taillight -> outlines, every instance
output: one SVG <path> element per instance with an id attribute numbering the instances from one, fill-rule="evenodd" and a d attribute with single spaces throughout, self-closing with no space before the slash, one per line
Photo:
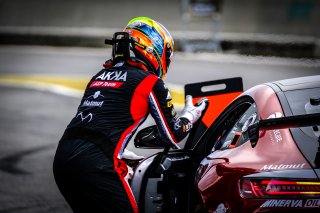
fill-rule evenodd
<path id="1" fill-rule="evenodd" d="M 241 179 L 239 184 L 241 196 L 244 198 L 274 198 L 278 197 L 282 198 L 287 197 L 320 197 L 320 182 L 318 181 L 299 180 L 277 179 L 262 179 L 246 178 Z"/>

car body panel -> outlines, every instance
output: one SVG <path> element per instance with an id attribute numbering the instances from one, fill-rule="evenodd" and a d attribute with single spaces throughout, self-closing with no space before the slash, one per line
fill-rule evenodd
<path id="1" fill-rule="evenodd" d="M 141 187 L 143 184 L 143 180 L 147 170 L 152 162 L 153 162 L 156 155 L 153 155 L 143 160 L 136 168 L 135 173 L 131 181 L 131 189 L 133 193 L 136 200 L 137 201 L 141 200 L 140 199 Z"/>
<path id="2" fill-rule="evenodd" d="M 222 204 L 227 208 L 233 208 L 230 206 L 239 210 L 246 209 L 244 212 L 256 209 L 263 204 L 263 201 L 253 203 L 248 203 L 244 202 L 235 189 L 238 182 L 241 177 L 252 173 L 269 172 L 280 170 L 308 170 L 313 172 L 315 178 L 317 178 L 308 162 L 301 153 L 298 148 L 292 137 L 289 129 L 273 129 L 275 130 L 259 131 L 259 143 L 253 149 L 249 141 L 235 148 L 220 150 L 216 150 L 207 156 L 201 163 L 196 175 L 197 187 L 204 203 L 209 212 L 214 211 Z M 274 118 L 283 115 L 282 107 L 276 94 L 272 88 L 266 85 L 259 85 L 244 92 L 241 96 L 251 96 L 254 100 L 260 119 L 264 120 L 270 118 Z"/>
<path id="3" fill-rule="evenodd" d="M 203 125 L 191 131 L 197 132 L 200 128 L 201 135 L 190 134 L 184 150 L 168 151 L 159 154 L 151 160 L 145 160 L 145 165 L 138 167 L 144 170 L 137 173 L 132 182 L 142 184 L 138 186 L 132 186 L 134 191 L 139 192 L 139 203 L 143 204 L 139 207 L 141 212 L 246 212 L 275 212 L 287 210 L 291 212 L 308 210 L 317 212 L 320 207 L 320 195 L 313 195 L 309 197 L 270 197 L 251 199 L 243 196 L 241 186 L 242 180 L 249 178 L 257 179 L 287 178 L 295 180 L 303 180 L 319 182 L 320 170 L 307 160 L 297 145 L 292 134 L 292 129 L 280 129 L 260 130 L 258 142 L 254 148 L 250 142 L 244 135 L 244 123 L 240 132 L 234 127 L 232 122 L 237 123 L 240 119 L 248 120 L 249 125 L 257 119 L 262 120 L 287 116 L 293 114 L 288 101 L 283 91 L 290 91 L 296 89 L 320 87 L 320 76 L 316 78 L 308 78 L 269 83 L 258 85 L 242 93 L 233 91 L 232 95 L 228 99 L 233 102 L 226 106 L 226 102 L 220 106 L 221 113 L 216 119 L 214 109 L 217 99 L 210 99 L 209 107 L 201 121 Z M 256 109 L 256 116 L 250 121 L 251 116 L 242 116 L 251 108 Z M 208 126 L 205 116 L 212 116 L 214 120 L 213 124 Z M 215 146 L 220 141 L 225 139 L 226 143 L 220 146 Z M 201 94 L 195 97 L 195 102 L 206 95 Z M 199 90 L 201 84 L 195 84 Z M 216 98 L 221 94 L 212 94 Z M 231 139 L 227 138 L 231 132 Z M 199 209 L 199 203 L 201 211 L 194 210 Z M 234 97 L 237 92 L 238 98 Z M 221 81 L 214 81 L 215 84 Z M 221 137 L 225 133 L 226 137 Z"/>

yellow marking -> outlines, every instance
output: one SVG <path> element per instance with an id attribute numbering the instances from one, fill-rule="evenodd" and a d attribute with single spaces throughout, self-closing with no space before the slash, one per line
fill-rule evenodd
<path id="1" fill-rule="evenodd" d="M 300 192 L 300 194 L 304 194 L 311 195 L 316 194 L 320 194 L 320 192 Z"/>
<path id="2" fill-rule="evenodd" d="M 320 182 L 295 182 L 299 185 L 320 185 Z"/>
<path id="3" fill-rule="evenodd" d="M 62 86 L 73 89 L 79 90 L 79 92 L 83 92 L 85 89 L 90 79 L 90 78 L 75 76 L 66 76 L 44 75 L 0 75 L 0 84 L 3 84 L 19 86 L 19 83 L 28 84 L 36 83 L 46 85 L 55 85 Z M 183 91 L 175 89 L 171 89 L 169 88 L 172 98 L 172 100 L 174 104 L 177 108 L 184 106 L 184 95 Z"/>
<path id="4" fill-rule="evenodd" d="M 64 86 L 70 88 L 79 90 L 84 91 L 85 88 L 87 83 L 90 79 L 88 78 L 70 77 L 72 76 L 64 77 L 59 76 L 37 75 L 1 75 L 0 78 L 0 83 L 17 83 L 15 84 L 24 83 L 31 83 L 29 84 L 36 83 L 40 83 L 57 85 Z"/>

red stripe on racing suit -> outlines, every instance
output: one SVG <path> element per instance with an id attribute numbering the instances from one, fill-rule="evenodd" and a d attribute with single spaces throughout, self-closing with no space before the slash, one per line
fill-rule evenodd
<path id="1" fill-rule="evenodd" d="M 121 180 L 126 191 L 132 206 L 135 213 L 138 212 L 138 207 L 130 187 L 128 183 L 125 179 L 127 172 L 127 167 L 124 161 L 121 160 L 121 156 L 123 152 L 123 150 L 131 135 L 139 125 L 145 118 L 148 113 L 148 102 L 147 102 L 149 94 L 153 86 L 157 80 L 157 77 L 153 75 L 149 75 L 137 86 L 134 92 L 131 102 L 130 110 L 132 118 L 135 120 L 135 123 L 123 132 L 118 143 L 114 153 L 115 171 L 118 173 Z M 123 167 L 125 167 L 125 173 Z"/>
<path id="2" fill-rule="evenodd" d="M 185 118 L 179 118 L 176 112 L 172 103 L 172 99 L 169 91 L 162 80 L 158 78 L 158 80 L 154 86 L 151 93 L 149 97 L 150 109 L 151 114 L 158 126 L 159 131 L 167 143 L 170 143 L 174 145 L 183 139 L 187 134 L 190 130 L 192 126 L 191 122 Z"/>
<path id="3" fill-rule="evenodd" d="M 123 150 L 138 127 L 143 123 L 149 112 L 155 120 L 158 126 L 159 131 L 164 141 L 171 144 L 175 144 L 183 139 L 189 132 L 191 124 L 186 118 L 179 118 L 173 107 L 170 94 L 163 81 L 156 76 L 143 70 L 122 63 L 102 70 L 94 76 L 88 84 L 77 113 L 68 126 L 71 129 L 85 129 L 91 131 L 98 132 L 105 136 L 108 149 L 108 155 L 113 156 L 114 165 L 114 169 L 119 175 L 131 204 L 135 212 L 137 211 L 137 206 L 130 188 L 124 179 L 126 171 L 121 160 Z M 96 140 L 93 135 L 92 141 Z M 113 87 L 109 85 L 118 85 Z M 92 82 L 98 82 L 97 84 Z"/>

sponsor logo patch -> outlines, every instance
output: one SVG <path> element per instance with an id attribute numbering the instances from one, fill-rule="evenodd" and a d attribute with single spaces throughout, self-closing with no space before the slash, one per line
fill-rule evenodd
<path id="1" fill-rule="evenodd" d="M 119 67 L 124 65 L 124 63 L 122 62 L 120 63 L 118 63 L 113 66 L 115 67 Z"/>
<path id="2" fill-rule="evenodd" d="M 270 131 L 269 132 L 269 136 L 272 143 L 278 143 L 282 141 L 283 140 L 282 137 L 281 131 L 278 129 Z"/>
<path id="3" fill-rule="evenodd" d="M 100 75 L 96 78 L 96 80 L 101 79 L 99 80 L 115 81 L 126 81 L 127 76 L 127 72 L 119 71 L 106 71 Z"/>
<path id="4" fill-rule="evenodd" d="M 305 164 L 306 163 L 301 163 L 303 164 L 275 164 L 265 165 L 259 170 L 277 170 L 284 169 L 282 170 L 289 169 L 300 169 L 304 168 Z"/>
<path id="5" fill-rule="evenodd" d="M 100 97 L 100 96 L 103 97 L 105 96 L 101 95 L 101 92 L 100 91 L 96 91 L 94 94 L 94 95 L 89 96 L 88 99 L 91 98 L 96 99 Z"/>
<path id="6" fill-rule="evenodd" d="M 90 122 L 91 121 L 93 117 L 92 113 L 88 113 L 87 115 L 84 115 L 83 112 L 79 112 L 76 117 L 78 117 L 76 118 L 80 117 L 83 123 L 85 121 Z"/>
<path id="7" fill-rule="evenodd" d="M 168 91 L 167 95 L 166 100 L 171 101 L 172 99 L 170 92 Z"/>
<path id="8" fill-rule="evenodd" d="M 93 81 L 89 87 L 90 88 L 96 87 L 101 88 L 119 88 L 123 83 L 123 82 L 107 81 Z"/>
<path id="9" fill-rule="evenodd" d="M 181 128 L 180 122 L 180 118 L 178 116 L 174 116 L 173 120 L 174 124 L 174 129 L 177 130 L 180 128 Z"/>
<path id="10" fill-rule="evenodd" d="M 271 208 L 269 207 L 286 208 L 290 207 L 293 208 L 299 208 L 303 207 L 308 208 L 319 208 L 320 206 L 320 199 L 310 199 L 306 200 L 269 200 L 264 202 L 260 207 L 261 208 Z"/>
<path id="11" fill-rule="evenodd" d="M 269 115 L 267 119 L 280 118 L 282 117 L 282 113 L 280 112 L 274 112 L 276 113 L 270 115 L 270 117 Z"/>
<path id="12" fill-rule="evenodd" d="M 281 142 L 283 139 L 281 132 L 279 129 L 274 129 L 276 130 L 269 131 L 269 136 L 270 140 L 273 144 Z M 267 119 L 280 118 L 282 117 L 282 113 L 280 112 L 275 112 L 275 113 L 270 115 Z"/>
<path id="13" fill-rule="evenodd" d="M 91 100 L 91 101 L 89 100 L 85 100 L 82 104 L 83 107 L 101 107 L 103 105 L 104 101 L 99 101 Z M 94 95 L 89 96 L 87 99 L 91 99 L 90 98 L 96 99 L 100 97 L 104 97 L 103 94 L 102 96 L 100 91 L 96 91 L 94 94 Z"/>
<path id="14" fill-rule="evenodd" d="M 192 128 L 192 124 L 190 123 L 186 125 L 183 125 L 183 132 L 187 132 Z"/>
<path id="15" fill-rule="evenodd" d="M 172 108 L 171 113 L 171 114 L 174 118 L 177 114 L 174 108 Z"/>

